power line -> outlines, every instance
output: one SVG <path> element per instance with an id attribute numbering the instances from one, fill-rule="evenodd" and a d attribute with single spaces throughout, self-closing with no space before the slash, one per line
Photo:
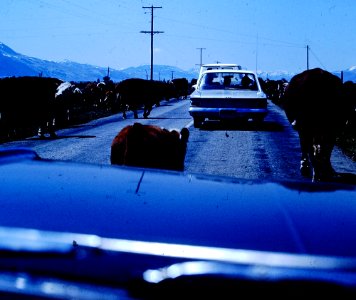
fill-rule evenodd
<path id="1" fill-rule="evenodd" d="M 151 36 L 151 65 L 150 80 L 153 80 L 153 38 L 154 34 L 163 33 L 163 31 L 154 31 L 153 28 L 153 10 L 157 8 L 163 8 L 161 7 L 156 7 L 152 5 L 153 6 L 147 7 L 141 7 L 144 9 L 151 9 L 151 30 L 149 31 L 139 31 L 142 33 L 149 33 Z"/>
<path id="2" fill-rule="evenodd" d="M 309 45 L 309 49 L 311 53 L 312 53 L 315 58 L 324 69 L 326 69 L 326 67 L 324 65 L 316 55 L 314 51 L 310 48 L 310 47 Z"/>
<path id="3" fill-rule="evenodd" d="M 171 22 L 181 23 L 185 25 L 190 25 L 190 26 L 208 30 L 213 31 L 228 33 L 233 35 L 234 37 L 239 36 L 250 38 L 253 40 L 255 40 L 255 35 L 251 34 L 246 34 L 239 32 L 228 30 L 221 28 L 209 26 L 204 25 L 195 23 L 183 22 L 180 20 L 163 17 L 158 17 L 159 19 L 168 20 Z M 269 43 L 265 42 L 261 42 L 267 45 L 278 47 L 288 47 L 303 48 L 304 46 L 303 44 L 287 41 L 282 40 L 278 40 L 271 38 L 259 35 L 259 40 L 261 41 L 265 40 L 270 42 Z M 209 38 L 204 38 L 200 32 L 199 36 L 193 37 L 195 36 L 180 36 L 184 38 L 210 40 L 216 40 Z M 226 40 L 216 39 L 217 41 L 237 42 L 245 44 L 249 42 L 238 40 Z M 253 45 L 256 41 L 252 41 L 248 43 Z"/>

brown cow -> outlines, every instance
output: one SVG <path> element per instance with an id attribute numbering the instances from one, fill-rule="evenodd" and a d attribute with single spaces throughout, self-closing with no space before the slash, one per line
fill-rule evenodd
<path id="1" fill-rule="evenodd" d="M 153 125 L 145 125 L 136 122 L 132 125 L 129 125 L 122 129 L 112 141 L 111 150 L 111 164 L 132 166 L 174 170 L 180 171 L 184 170 L 184 162 L 186 153 L 187 143 L 189 135 L 189 130 L 185 127 L 179 132 L 176 130 L 169 130 Z"/>
<path id="2" fill-rule="evenodd" d="M 343 91 L 343 85 L 341 79 L 334 75 L 326 71 L 319 68 L 315 68 L 296 75 L 292 78 L 286 89 L 282 100 L 282 104 L 289 121 L 298 132 L 300 141 L 301 151 L 301 173 L 305 176 L 312 176 L 313 181 L 331 181 L 335 179 L 337 175 L 332 166 L 330 161 L 333 148 L 337 137 L 346 123 L 349 107 L 349 103 Z"/>

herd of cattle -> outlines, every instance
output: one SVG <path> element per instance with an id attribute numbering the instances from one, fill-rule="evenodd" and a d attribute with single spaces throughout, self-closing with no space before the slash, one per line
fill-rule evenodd
<path id="1" fill-rule="evenodd" d="M 76 115 L 99 110 L 105 110 L 110 114 L 122 112 L 123 119 L 127 117 L 126 112 L 132 111 L 135 119 L 139 119 L 138 110 L 143 110 L 143 118 L 148 118 L 152 109 L 162 101 L 177 98 L 185 99 L 192 91 L 193 79 L 190 84 L 187 79 L 181 78 L 166 82 L 133 78 L 116 83 L 106 78 L 101 82 L 64 82 L 55 78 L 31 77 L 10 77 L 0 79 L 0 141 L 19 138 L 36 134 L 43 138 L 48 133 L 52 138 L 56 138 L 56 128 L 63 128 L 70 125 Z M 343 83 L 340 78 L 324 70 L 317 68 L 297 74 L 288 82 L 284 80 L 260 80 L 262 87 L 269 99 L 283 108 L 290 123 L 298 131 L 301 148 L 301 175 L 312 177 L 313 181 L 333 181 L 337 175 L 331 166 L 330 157 L 337 138 L 346 127 L 356 129 L 356 84 L 350 81 Z M 122 131 L 114 138 L 112 146 L 112 164 L 140 165 L 168 169 L 183 169 L 185 152 L 189 131 L 183 128 L 181 132 L 176 131 L 160 130 L 154 127 L 139 126 L 138 122 Z M 163 159 L 152 162 L 152 155 L 138 162 L 134 154 L 134 145 L 145 145 L 136 139 L 152 138 L 144 149 L 152 147 L 152 153 L 157 153 L 157 147 L 153 145 L 158 143 L 160 149 L 170 148 L 169 153 L 173 153 L 172 148 L 179 149 L 175 158 L 169 158 L 162 164 Z M 130 145 L 130 152 L 122 148 Z M 163 149 L 159 157 L 166 157 Z"/>
<path id="2" fill-rule="evenodd" d="M 56 136 L 56 128 L 64 128 L 74 123 L 76 117 L 90 112 L 103 111 L 110 113 L 122 112 L 124 119 L 128 110 L 134 111 L 134 118 L 138 118 L 138 109 L 144 108 L 144 118 L 148 117 L 153 107 L 160 105 L 161 100 L 168 100 L 172 98 L 187 98 L 189 91 L 189 84 L 187 79 L 183 78 L 174 79 L 168 82 L 160 81 L 154 81 L 132 78 L 115 83 L 110 80 L 105 80 L 101 82 L 64 82 L 56 78 L 34 77 L 10 77 L 0 79 L 0 141 L 15 139 L 36 135 L 38 133 L 40 137 L 44 137 L 48 134 L 52 137 Z"/>

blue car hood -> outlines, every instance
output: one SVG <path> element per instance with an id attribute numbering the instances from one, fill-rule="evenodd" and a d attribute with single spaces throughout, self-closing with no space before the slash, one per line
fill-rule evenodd
<path id="1" fill-rule="evenodd" d="M 114 166 L 92 165 L 43 160 L 29 154 L 16 159 L 0 159 L 0 226 L 97 235 L 110 238 L 193 245 L 278 252 L 283 253 L 355 257 L 356 253 L 356 186 L 350 185 L 289 182 L 273 182 L 246 180 L 169 171 Z"/>

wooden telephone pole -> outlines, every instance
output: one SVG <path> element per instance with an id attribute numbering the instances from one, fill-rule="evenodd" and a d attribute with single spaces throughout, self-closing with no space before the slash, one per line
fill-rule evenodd
<path id="1" fill-rule="evenodd" d="M 196 49 L 200 50 L 200 62 L 199 66 L 201 67 L 203 63 L 202 56 L 203 49 L 204 50 L 207 48 L 198 48 Z"/>
<path id="2" fill-rule="evenodd" d="M 161 7 L 156 7 L 152 5 L 153 6 L 147 7 L 143 7 L 141 8 L 147 9 L 151 9 L 151 30 L 149 31 L 141 31 L 141 33 L 149 33 L 151 36 L 151 65 L 150 80 L 153 80 L 153 38 L 154 34 L 163 33 L 163 31 L 154 31 L 153 28 L 154 28 L 153 23 L 154 18 L 153 17 L 153 10 L 157 8 L 163 8 Z"/>

